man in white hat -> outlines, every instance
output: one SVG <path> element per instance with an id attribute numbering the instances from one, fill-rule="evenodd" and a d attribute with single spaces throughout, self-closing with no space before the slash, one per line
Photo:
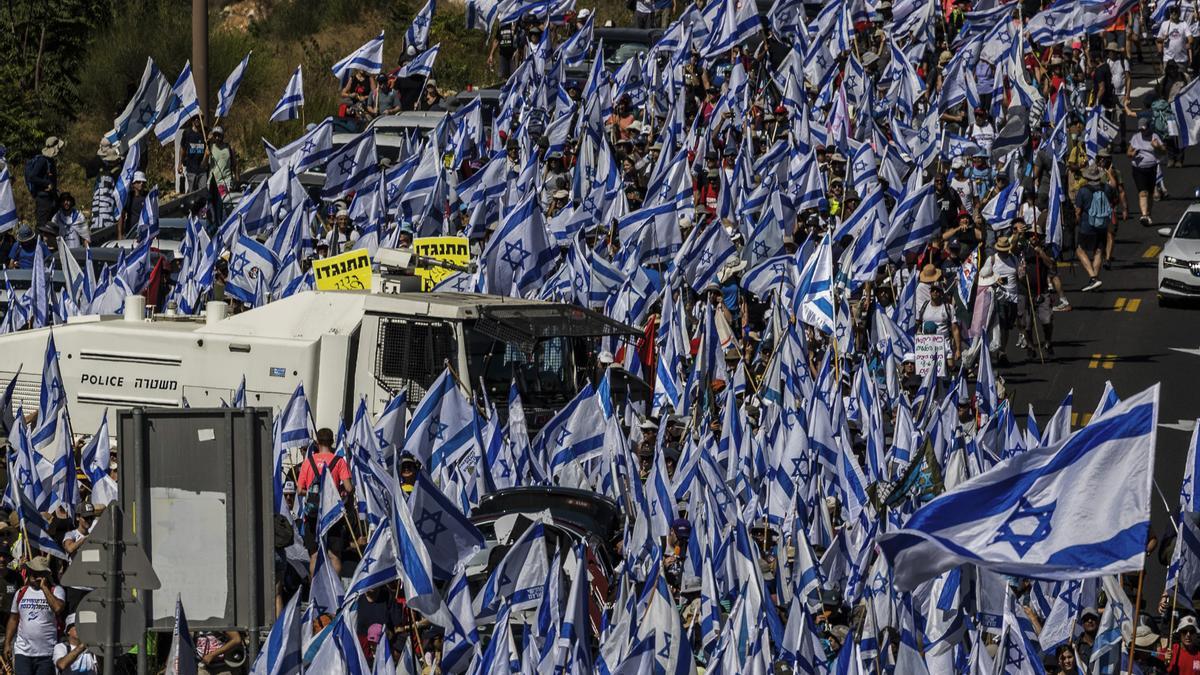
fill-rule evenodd
<path id="1" fill-rule="evenodd" d="M 66 608 L 64 589 L 52 583 L 48 558 L 40 556 L 29 559 L 24 566 L 26 574 L 25 584 L 14 597 L 6 629 L 4 650 L 6 658 L 12 661 L 15 673 L 54 673 L 52 654 L 58 637 L 58 617 Z"/>
<path id="2" fill-rule="evenodd" d="M 36 226 L 40 228 L 46 225 L 55 214 L 58 203 L 58 181 L 57 158 L 65 143 L 55 135 L 46 138 L 40 154 L 28 160 L 25 169 L 26 184 L 35 202 Z"/>

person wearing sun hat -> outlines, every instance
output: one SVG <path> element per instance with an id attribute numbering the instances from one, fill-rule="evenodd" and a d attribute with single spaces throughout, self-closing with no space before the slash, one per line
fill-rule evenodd
<path id="1" fill-rule="evenodd" d="M 14 673 L 53 673 L 53 654 L 58 635 L 58 618 L 66 609 L 65 590 L 51 581 L 51 572 L 48 558 L 40 556 L 31 558 L 24 563 L 25 583 L 13 598 L 5 635 L 5 657 L 12 661 Z"/>
<path id="2" fill-rule="evenodd" d="M 994 247 L 994 253 L 986 259 L 980 268 L 980 276 L 996 276 L 996 283 L 993 289 L 993 296 L 1000 333 L 998 343 L 991 346 L 994 355 L 998 355 L 997 365 L 1007 365 L 1008 338 L 1012 329 L 1023 316 L 1023 287 L 1024 267 L 1014 254 L 1015 244 L 1011 236 L 1005 235 L 997 238 Z M 1019 335 L 1019 346 L 1025 347 L 1023 334 Z"/>
<path id="3" fill-rule="evenodd" d="M 40 153 L 27 161 L 24 172 L 26 183 L 35 202 L 36 226 L 40 228 L 50 221 L 57 209 L 58 203 L 58 187 L 59 175 L 57 165 L 57 157 L 66 143 L 56 136 L 50 136 L 45 139 Z"/>
<path id="4" fill-rule="evenodd" d="M 33 269 L 37 250 L 37 235 L 33 228 L 27 223 L 21 222 L 15 229 L 15 237 L 16 241 L 8 252 L 8 267 L 16 269 Z"/>
<path id="5" fill-rule="evenodd" d="M 1085 183 L 1076 193 L 1075 202 L 1078 227 L 1076 241 L 1078 259 L 1091 280 L 1081 289 L 1085 291 L 1093 291 L 1101 286 L 1100 274 L 1102 267 L 1102 256 L 1108 229 L 1111 227 L 1117 195 L 1111 185 L 1105 183 L 1105 173 L 1097 166 L 1091 163 L 1081 172 Z"/>

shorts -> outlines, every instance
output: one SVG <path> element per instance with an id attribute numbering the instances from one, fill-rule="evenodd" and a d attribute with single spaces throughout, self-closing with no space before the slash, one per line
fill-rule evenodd
<path id="1" fill-rule="evenodd" d="M 1090 254 L 1100 250 L 1101 245 L 1105 242 L 1106 236 L 1106 230 L 1089 228 L 1080 228 L 1077 234 L 1077 247 L 1086 254 Z"/>
<path id="2" fill-rule="evenodd" d="M 1153 191 L 1155 185 L 1158 167 L 1157 166 L 1145 167 L 1138 167 L 1134 166 L 1132 169 L 1134 183 L 1138 192 L 1149 192 Z"/>

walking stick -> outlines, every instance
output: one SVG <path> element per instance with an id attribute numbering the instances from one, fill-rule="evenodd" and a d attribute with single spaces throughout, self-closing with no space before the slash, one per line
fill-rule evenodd
<path id="1" fill-rule="evenodd" d="M 1037 307 L 1032 295 L 1027 274 L 1024 278 L 1027 297 L 1031 311 L 1031 324 L 1040 362 L 1041 364 L 1045 363 L 1042 345 L 1037 325 L 1038 325 Z"/>

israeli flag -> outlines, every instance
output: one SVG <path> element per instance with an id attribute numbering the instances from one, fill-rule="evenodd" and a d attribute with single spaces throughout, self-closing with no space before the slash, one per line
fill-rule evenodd
<path id="1" fill-rule="evenodd" d="M 81 469 L 86 477 L 94 484 L 104 478 L 108 474 L 109 462 L 110 441 L 107 418 L 107 411 L 105 411 L 98 429 L 81 451 Z"/>
<path id="2" fill-rule="evenodd" d="M 1154 456 L 1144 449 L 1155 447 L 1159 386 L 1119 402 L 1061 443 L 1020 453 L 944 493 L 918 510 L 898 531 L 882 535 L 878 542 L 896 575 L 895 585 L 906 591 L 961 563 L 972 563 L 1000 574 L 1062 580 L 1093 577 L 1140 570 L 1144 561 L 1144 547 L 1150 519 L 1150 497 Z"/>
<path id="3" fill-rule="evenodd" d="M 430 387 L 415 411 L 406 435 L 404 449 L 413 455 L 434 476 L 442 466 L 453 462 L 475 445 L 474 424 L 474 408 L 458 387 L 448 367 Z"/>
<path id="4" fill-rule="evenodd" d="M 440 42 L 431 48 L 419 54 L 410 61 L 404 64 L 398 71 L 398 77 L 423 77 L 427 78 L 431 75 L 434 63 L 437 57 L 440 46 Z"/>
<path id="5" fill-rule="evenodd" d="M 1188 147 L 1200 143 L 1200 85 L 1200 78 L 1186 85 L 1174 99 L 1172 103 L 1179 132 L 1179 141 L 1180 147 Z"/>
<path id="6" fill-rule="evenodd" d="M 304 105 L 302 66 L 297 66 L 286 87 L 284 92 L 270 117 L 270 122 L 295 120 L 300 117 L 300 110 Z"/>
<path id="7" fill-rule="evenodd" d="M 129 193 L 135 175 L 139 170 L 141 155 L 141 144 L 133 143 L 129 147 L 122 169 L 116 178 L 114 190 L 115 194 L 115 208 L 113 216 L 114 221 L 119 220 L 129 200 Z"/>
<path id="8" fill-rule="evenodd" d="M 180 595 L 177 594 L 175 609 L 173 634 L 167 657 L 168 668 L 167 672 L 173 675 L 188 675 L 197 673 L 197 652 L 182 603 Z"/>
<path id="9" fill-rule="evenodd" d="M 454 629 L 455 620 L 450 614 L 444 600 L 434 584 L 431 568 L 430 556 L 405 500 L 399 497 L 403 492 L 397 480 L 393 479 L 392 494 L 398 496 L 393 501 L 391 522 L 397 555 L 397 568 L 404 586 L 408 603 L 412 608 L 420 612 L 433 623 L 446 629 Z"/>
<path id="10" fill-rule="evenodd" d="M 252 52 L 247 54 L 239 64 L 231 73 L 219 89 L 217 106 L 214 117 L 221 118 L 227 117 L 236 96 L 238 90 L 244 78 Z"/>
<path id="11" fill-rule="evenodd" d="M 166 113 L 156 125 L 154 131 L 161 145 L 173 142 L 186 122 L 199 113 L 199 106 L 196 88 L 189 60 L 172 88 L 172 97 Z"/>
<path id="12" fill-rule="evenodd" d="M 502 607 L 512 611 L 535 608 L 540 602 L 549 571 L 546 547 L 546 533 L 542 522 L 535 522 L 512 545 L 500 563 L 493 571 L 477 599 L 480 607 L 479 618 L 491 615 Z"/>
<path id="13" fill-rule="evenodd" d="M 326 168 L 326 178 L 322 192 L 322 199 L 334 200 L 361 189 L 372 179 L 377 170 L 377 159 L 374 129 L 368 129 L 345 145 L 331 157 Z"/>
<path id="14" fill-rule="evenodd" d="M 832 239 L 826 234 L 807 262 L 797 286 L 793 308 L 793 315 L 799 317 L 804 322 L 827 334 L 832 334 L 835 327 L 835 314 L 832 290 L 833 274 L 832 251 Z"/>
<path id="15" fill-rule="evenodd" d="M 340 80 L 344 80 L 351 69 L 356 69 L 371 74 L 377 74 L 381 72 L 383 67 L 383 49 L 385 32 L 381 31 L 379 35 L 366 43 L 334 65 L 332 69 L 333 75 Z"/>
<path id="16" fill-rule="evenodd" d="M 264 141 L 272 172 L 278 171 L 282 166 L 291 166 L 294 173 L 298 175 L 323 164 L 332 154 L 332 118 L 327 118 L 311 128 L 300 138 L 279 149 L 274 148 Z"/>
<path id="17" fill-rule="evenodd" d="M 271 250 L 242 231 L 230 251 L 229 276 L 226 286 L 226 294 L 244 303 L 254 303 L 260 280 L 269 287 L 275 276 L 279 262 Z"/>
<path id="18" fill-rule="evenodd" d="M 385 518 L 372 533 L 351 579 L 343 604 L 350 602 L 371 589 L 391 582 L 399 578 L 393 529 Z"/>
<path id="19" fill-rule="evenodd" d="M 345 507 L 339 490 L 333 478 L 333 471 L 328 466 L 322 474 L 320 490 L 320 506 L 318 516 L 318 533 L 323 538 L 329 531 L 345 514 Z"/>
<path id="20" fill-rule="evenodd" d="M 13 190 L 11 175 L 6 164 L 0 162 L 0 234 L 14 228 L 18 222 L 18 218 Z"/>
<path id="21" fill-rule="evenodd" d="M 460 562 L 484 547 L 484 538 L 480 532 L 453 502 L 433 482 L 423 470 L 418 472 L 408 503 L 416 526 L 431 556 L 432 573 L 435 580 L 444 581 L 451 579 Z"/>
<path id="22" fill-rule="evenodd" d="M 589 383 L 543 427 L 533 441 L 534 455 L 552 458 L 552 469 L 559 470 L 572 461 L 593 456 L 602 449 L 604 436 L 604 419 L 593 386 Z"/>
<path id="23" fill-rule="evenodd" d="M 428 0 L 422 8 L 414 17 L 411 25 L 405 35 L 405 44 L 420 52 L 427 49 L 432 19 L 435 7 L 435 0 Z"/>
<path id="24" fill-rule="evenodd" d="M 152 58 L 148 58 L 138 87 L 133 97 L 122 112 L 114 121 L 114 127 L 104 136 L 115 145 L 122 144 L 128 147 L 133 145 L 152 128 L 167 105 L 172 89 L 169 83 L 158 69 Z"/>
<path id="25" fill-rule="evenodd" d="M 298 589 L 274 623 L 262 650 L 258 655 L 251 670 L 251 675 L 299 675 L 302 661 L 301 642 L 302 623 L 299 608 L 300 597 L 303 590 Z"/>

